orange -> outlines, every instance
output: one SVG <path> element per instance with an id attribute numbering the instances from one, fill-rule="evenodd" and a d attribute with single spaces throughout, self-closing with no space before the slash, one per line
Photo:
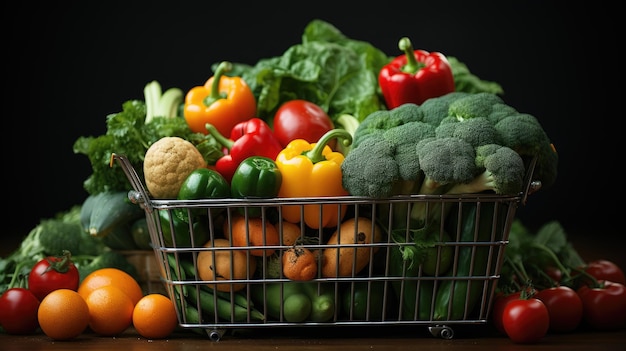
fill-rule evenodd
<path id="1" fill-rule="evenodd" d="M 88 326 L 90 318 L 89 309 L 86 302 L 76 291 L 69 289 L 57 289 L 46 295 L 40 304 L 38 311 L 38 321 L 43 332 L 49 337 L 56 340 L 66 340 L 74 338 L 80 335 Z"/>
<path id="2" fill-rule="evenodd" d="M 245 246 L 270 246 L 279 245 L 280 241 L 279 233 L 275 226 L 270 222 L 259 217 L 247 218 L 242 215 L 237 214 L 232 217 L 231 225 L 233 230 L 226 220 L 224 224 L 224 235 L 226 239 L 231 239 L 234 246 L 244 247 Z M 274 249 L 251 249 L 250 254 L 254 256 L 272 255 L 275 251 Z"/>
<path id="3" fill-rule="evenodd" d="M 96 289 L 105 286 L 112 285 L 117 287 L 129 296 L 134 306 L 143 296 L 143 292 L 139 283 L 129 274 L 122 270 L 115 268 L 103 268 L 94 271 L 85 277 L 81 282 L 77 291 L 82 296 L 86 299 L 88 295 Z"/>
<path id="4" fill-rule="evenodd" d="M 174 303 L 167 297 L 161 294 L 156 293 L 152 293 L 145 296 L 135 305 L 132 316 L 132 323 L 137 332 L 142 336 L 149 339 L 160 339 L 168 337 L 174 331 L 178 324 L 178 320 Z"/>
<path id="5" fill-rule="evenodd" d="M 85 300 L 89 309 L 90 319 L 89 324 L 89 328 L 97 334 L 105 336 L 114 336 L 123 332 L 131 326 L 134 304 L 128 295 L 118 288 L 112 285 L 107 285 L 94 290 L 89 294 Z"/>

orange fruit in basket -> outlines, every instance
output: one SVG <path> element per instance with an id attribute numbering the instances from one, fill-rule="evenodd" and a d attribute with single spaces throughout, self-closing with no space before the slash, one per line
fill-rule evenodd
<path id="1" fill-rule="evenodd" d="M 228 280 L 237 280 L 248 279 L 252 277 L 256 268 L 256 259 L 253 255 L 248 255 L 246 250 L 237 250 L 215 249 L 214 250 L 202 251 L 198 254 L 197 262 L 198 264 L 198 275 L 201 280 L 219 281 Z M 230 291 L 231 287 L 235 291 L 243 289 L 245 284 L 210 283 L 208 286 L 219 291 Z M 204 247 L 230 247 L 230 240 L 218 238 L 205 244 Z"/>
<path id="2" fill-rule="evenodd" d="M 112 285 L 118 288 L 129 296 L 134 306 L 144 295 L 141 287 L 137 280 L 123 270 L 115 268 L 102 268 L 92 272 L 82 280 L 77 291 L 85 300 L 89 294 L 100 287 Z"/>
<path id="3" fill-rule="evenodd" d="M 150 339 L 160 339 L 168 337 L 174 331 L 178 324 L 178 319 L 175 307 L 174 302 L 164 295 L 156 293 L 152 293 L 143 297 L 134 307 L 132 318 L 133 325 L 139 334 L 144 337 Z"/>
<path id="4" fill-rule="evenodd" d="M 44 297 L 40 304 L 38 311 L 38 318 L 39 324 L 43 332 L 49 337 L 56 340 L 68 340 L 78 336 L 87 329 L 90 319 L 89 309 L 85 300 L 76 291 L 69 289 L 56 289 Z"/>
<path id="5" fill-rule="evenodd" d="M 224 235 L 227 239 L 231 239 L 234 246 L 244 247 L 245 246 L 274 246 L 280 244 L 280 237 L 278 231 L 274 225 L 267 220 L 257 217 L 246 217 L 242 215 L 234 214 L 232 218 L 230 225 L 227 220 L 224 224 Z M 250 254 L 254 256 L 264 256 L 264 251 L 267 256 L 271 255 L 276 251 L 273 249 L 249 250 Z"/>
<path id="6" fill-rule="evenodd" d="M 89 294 L 85 300 L 89 309 L 90 318 L 89 323 L 89 328 L 97 334 L 105 336 L 114 336 L 123 332 L 132 325 L 132 317 L 135 304 L 127 294 L 118 287 L 111 285 L 107 285 L 94 290 Z"/>

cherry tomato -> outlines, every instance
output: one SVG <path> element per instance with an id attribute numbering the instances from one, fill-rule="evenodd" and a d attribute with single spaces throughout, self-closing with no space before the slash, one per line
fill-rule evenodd
<path id="1" fill-rule="evenodd" d="M 317 142 L 325 133 L 334 128 L 334 124 L 326 112 L 318 105 L 309 101 L 299 99 L 288 101 L 281 105 L 274 116 L 273 123 L 273 129 L 276 136 L 280 143 L 285 147 L 292 140 L 300 138 L 305 140 L 310 143 Z M 331 148 L 334 145 L 330 144 Z"/>
<path id="2" fill-rule="evenodd" d="M 0 297 L 0 324 L 8 334 L 29 334 L 35 332 L 39 326 L 37 314 L 40 302 L 34 294 L 26 288 L 17 287 L 6 290 Z"/>
<path id="3" fill-rule="evenodd" d="M 507 335 L 513 342 L 526 344 L 530 343 L 534 343 L 538 341 L 546 335 L 549 329 L 549 313 L 547 308 L 541 300 L 532 297 L 527 299 L 519 299 L 513 300 L 507 303 L 503 311 L 502 322 Z"/>
<path id="4" fill-rule="evenodd" d="M 612 330 L 619 329 L 626 326 L 626 287 L 622 284 L 609 281 L 599 281 L 599 286 L 595 286 L 585 285 L 577 289 L 577 293 L 580 297 L 583 305 L 583 320 L 586 325 L 594 329 L 601 330 Z"/>
<path id="5" fill-rule="evenodd" d="M 578 327 L 582 321 L 583 311 L 582 301 L 574 289 L 566 286 L 558 286 L 544 289 L 539 291 L 534 297 L 542 301 L 546 306 L 549 313 L 550 325 L 549 330 L 555 332 L 568 332 L 572 331 Z"/>
<path id="6" fill-rule="evenodd" d="M 78 287 L 80 279 L 78 270 L 71 259 L 71 255 L 68 251 L 61 256 L 50 256 L 40 260 L 32 268 L 28 276 L 28 289 L 41 301 L 51 291 L 62 288 L 70 289 L 76 291 Z"/>
<path id="7" fill-rule="evenodd" d="M 562 279 L 562 275 L 563 275 L 561 270 L 554 266 L 548 266 L 544 268 L 544 272 L 552 279 L 554 283 L 560 283 Z"/>
<path id="8" fill-rule="evenodd" d="M 510 301 L 515 300 L 520 298 L 521 293 L 520 291 L 508 294 L 500 293 L 497 295 L 495 297 L 492 310 L 492 321 L 496 329 L 502 334 L 506 335 L 504 328 L 502 319 L 505 307 Z"/>
<path id="9" fill-rule="evenodd" d="M 596 278 L 598 280 L 605 280 L 626 285 L 626 278 L 624 272 L 618 265 L 613 262 L 608 260 L 601 259 L 599 260 L 591 261 L 584 267 L 584 271 Z"/>

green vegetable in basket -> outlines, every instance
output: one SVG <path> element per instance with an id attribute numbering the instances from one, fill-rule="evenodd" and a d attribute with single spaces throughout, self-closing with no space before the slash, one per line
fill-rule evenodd
<path id="1" fill-rule="evenodd" d="M 206 168 L 198 168 L 190 173 L 181 185 L 177 198 L 179 200 L 197 200 L 217 198 L 225 198 L 230 197 L 231 191 L 230 185 L 224 177 L 218 172 L 212 169 Z M 197 208 L 192 210 L 193 216 L 207 216 L 209 211 L 205 208 Z M 177 209 L 176 210 L 178 216 L 185 220 L 187 216 L 184 209 Z M 216 216 L 219 211 L 215 211 Z"/>
<path id="2" fill-rule="evenodd" d="M 385 281 L 373 281 L 369 282 L 363 281 L 357 281 L 348 284 L 341 292 L 341 307 L 345 317 L 351 320 L 382 320 L 383 316 L 383 310 L 387 307 L 391 305 L 390 300 L 385 301 Z M 389 312 L 392 310 L 388 308 Z"/>
<path id="3" fill-rule="evenodd" d="M 231 194 L 233 198 L 272 198 L 278 195 L 282 181 L 282 175 L 274 160 L 263 156 L 252 156 L 243 160 L 236 169 L 231 181 Z M 258 217 L 261 215 L 261 207 L 252 207 L 247 209 L 249 216 Z"/>
<path id="4" fill-rule="evenodd" d="M 184 221 L 179 215 L 173 211 L 163 209 L 159 210 L 160 230 L 162 236 L 163 242 L 166 247 L 200 247 L 206 243 L 209 238 L 209 225 L 205 218 L 197 218 L 191 215 L 191 211 L 183 210 L 186 216 Z"/>
<path id="5" fill-rule="evenodd" d="M 455 278 L 443 280 L 437 291 L 433 316 L 434 320 L 463 320 L 473 313 L 474 309 L 481 300 L 488 301 L 484 295 L 488 293 L 489 289 L 485 289 L 484 279 L 472 279 L 478 277 L 484 277 L 489 272 L 493 272 L 493 268 L 489 268 L 490 256 L 490 247 L 486 245 L 464 245 L 457 248 L 457 263 L 455 269 L 451 270 L 447 277 Z M 486 243 L 492 241 L 492 233 L 503 233 L 503 218 L 493 218 L 499 214 L 503 214 L 507 211 L 496 212 L 494 202 L 484 202 L 480 203 L 468 202 L 454 208 L 449 223 L 450 232 L 460 233 L 460 242 Z M 459 220 L 457 210 L 461 211 Z"/>

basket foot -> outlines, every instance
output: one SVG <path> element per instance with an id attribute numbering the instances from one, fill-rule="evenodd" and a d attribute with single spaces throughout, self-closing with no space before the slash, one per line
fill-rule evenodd
<path id="1" fill-rule="evenodd" d="M 440 337 L 448 340 L 453 338 L 454 336 L 454 331 L 451 327 L 444 325 L 438 325 L 436 326 L 432 326 L 428 328 L 431 334 L 436 337 Z"/>

